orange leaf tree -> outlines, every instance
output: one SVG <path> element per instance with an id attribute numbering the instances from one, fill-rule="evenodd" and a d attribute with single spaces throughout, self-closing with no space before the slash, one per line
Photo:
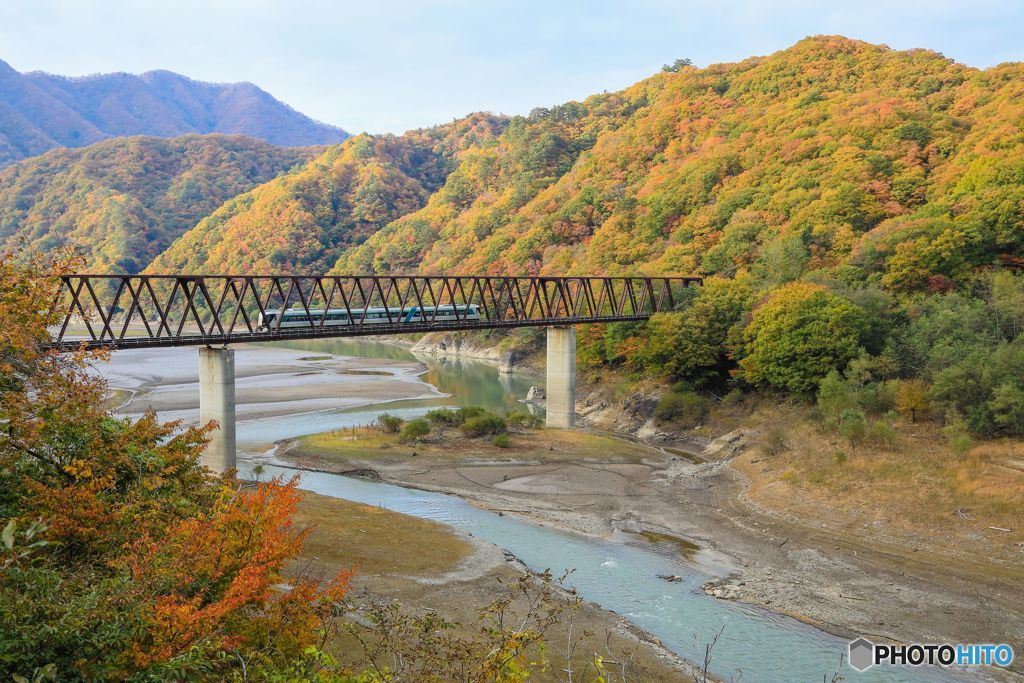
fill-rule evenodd
<path id="1" fill-rule="evenodd" d="M 314 646 L 347 589 L 347 572 L 324 582 L 311 578 L 284 579 L 283 566 L 300 553 L 305 534 L 290 521 L 300 494 L 294 482 L 273 481 L 251 486 L 215 477 L 198 462 L 206 430 L 159 423 L 152 413 L 133 421 L 115 416 L 103 405 L 107 386 L 91 366 L 102 356 L 83 351 L 63 355 L 43 350 L 60 310 L 52 311 L 60 274 L 77 265 L 73 259 L 54 261 L 23 254 L 0 257 L 0 402 L 0 528 L 4 529 L 0 560 L 0 678 L 54 673 L 60 680 L 128 679 L 138 676 L 171 680 L 228 678 L 239 674 L 268 677 L 301 670 L 310 659 L 320 666 Z"/>

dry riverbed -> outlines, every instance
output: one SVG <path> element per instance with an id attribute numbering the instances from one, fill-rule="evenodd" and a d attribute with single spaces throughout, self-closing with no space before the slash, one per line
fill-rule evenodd
<path id="1" fill-rule="evenodd" d="M 360 407 L 389 401 L 436 398 L 444 395 L 418 378 L 425 370 L 421 364 L 401 361 L 339 357 L 266 346 L 240 345 L 235 348 L 237 418 L 241 421 L 318 411 Z M 198 421 L 198 354 L 194 348 L 131 350 L 117 352 L 99 369 L 114 389 L 113 395 L 119 400 L 119 413 L 135 417 L 147 410 L 155 410 L 162 420 Z"/>
<path id="2" fill-rule="evenodd" d="M 742 444 L 719 443 L 708 449 L 690 446 L 697 458 L 680 455 L 685 444 L 675 444 L 675 453 L 586 432 L 524 431 L 513 433 L 510 448 L 500 450 L 484 439 L 469 440 L 449 432 L 413 447 L 365 430 L 314 436 L 289 442 L 282 456 L 302 468 L 371 472 L 392 483 L 458 495 L 491 510 L 521 515 L 543 524 L 606 537 L 617 531 L 643 533 L 653 542 L 676 542 L 681 553 L 723 576 L 706 584 L 705 591 L 723 599 L 738 599 L 794 616 L 838 635 L 864 634 L 882 642 L 1009 642 L 1022 652 L 1024 628 L 1024 571 L 1017 565 L 954 556 L 923 547 L 902 544 L 859 528 L 836 529 L 822 523 L 822 515 L 801 507 L 801 515 L 773 508 L 755 488 L 751 497 L 748 476 L 763 475 L 757 451 Z M 1014 672 L 994 672 L 994 680 L 1021 680 Z"/>

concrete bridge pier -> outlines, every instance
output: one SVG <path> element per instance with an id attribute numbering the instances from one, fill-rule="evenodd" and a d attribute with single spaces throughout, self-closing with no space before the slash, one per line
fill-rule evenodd
<path id="1" fill-rule="evenodd" d="M 547 330 L 546 418 L 546 426 L 554 428 L 573 428 L 575 424 L 576 364 L 576 341 L 575 328 L 571 326 L 549 326 Z"/>
<path id="2" fill-rule="evenodd" d="M 199 348 L 200 425 L 204 425 L 214 420 L 220 426 L 208 434 L 210 441 L 202 455 L 202 463 L 215 472 L 220 473 L 236 467 L 235 376 L 234 354 L 232 349 L 226 347 L 211 347 Z"/>

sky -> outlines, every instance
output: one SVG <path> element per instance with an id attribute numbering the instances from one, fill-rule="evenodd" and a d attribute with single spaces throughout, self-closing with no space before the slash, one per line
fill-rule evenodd
<path id="1" fill-rule="evenodd" d="M 474 111 L 514 114 L 629 86 L 678 58 L 689 58 L 698 66 L 772 53 L 813 34 L 840 34 L 901 49 L 927 47 L 965 64 L 982 68 L 1007 61 L 1024 61 L 1024 0 L 775 0 L 637 0 L 561 2 L 554 0 L 141 0 L 0 0 L 0 57 L 20 72 L 38 70 L 67 75 L 167 69 L 201 80 L 218 82 L 251 81 L 303 113 L 353 132 L 394 132 L 446 122 Z"/>

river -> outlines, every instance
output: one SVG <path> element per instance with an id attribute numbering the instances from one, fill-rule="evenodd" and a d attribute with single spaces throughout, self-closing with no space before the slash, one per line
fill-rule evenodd
<path id="1" fill-rule="evenodd" d="M 586 599 L 621 614 L 661 639 L 668 648 L 692 661 L 700 660 L 704 644 L 721 630 L 721 635 L 713 651 L 712 672 L 724 679 L 777 683 L 828 680 L 846 651 L 846 641 L 788 617 L 740 603 L 718 600 L 703 593 L 700 586 L 711 576 L 701 567 L 679 555 L 642 542 L 626 534 L 607 540 L 580 535 L 481 510 L 456 497 L 325 473 L 303 472 L 299 486 L 316 493 L 370 504 L 452 525 L 513 553 L 534 570 L 574 570 L 567 582 Z M 290 415 L 238 423 L 239 450 L 254 449 L 276 440 L 371 422 L 383 410 L 408 417 L 418 415 L 435 405 L 479 405 L 504 412 L 515 407 L 532 382 L 522 378 L 501 376 L 492 365 L 468 361 L 426 360 L 427 372 L 422 378 L 452 398 L 410 401 L 367 408 Z M 290 343 L 287 347 L 311 352 L 401 360 L 415 359 L 405 349 L 369 341 L 319 340 Z M 841 671 L 843 680 L 873 682 L 967 680 L 951 670 L 876 667 L 860 674 L 844 663 Z M 296 472 L 288 468 L 265 466 L 267 473 L 291 476 Z M 656 577 L 660 574 L 678 574 L 684 580 L 670 584 Z M 243 461 L 239 467 L 244 471 L 253 461 Z"/>

